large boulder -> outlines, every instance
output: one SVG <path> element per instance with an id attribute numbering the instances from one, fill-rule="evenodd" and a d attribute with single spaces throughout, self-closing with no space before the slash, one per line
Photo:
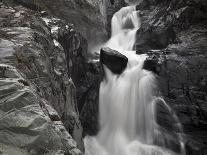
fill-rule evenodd
<path id="1" fill-rule="evenodd" d="M 78 91 L 81 97 L 80 100 L 81 105 L 79 105 L 79 111 L 81 111 L 81 115 L 80 116 L 84 131 L 83 132 L 83 136 L 88 135 L 95 135 L 98 133 L 99 129 L 99 124 L 98 120 L 99 116 L 99 89 L 101 80 L 103 80 L 104 76 L 103 65 L 105 65 L 115 74 L 120 74 L 125 68 L 127 64 L 128 60 L 125 56 L 120 53 L 109 48 L 102 48 L 101 50 L 100 57 L 100 61 L 98 60 L 89 61 L 86 65 L 86 71 L 87 71 L 85 76 L 83 79 L 84 83 L 83 81 L 82 85 Z"/>
<path id="2" fill-rule="evenodd" d="M 117 51 L 111 49 L 107 47 L 108 48 L 102 48 L 100 52 L 100 62 L 108 68 L 115 74 L 120 74 L 124 71 L 126 67 L 128 62 L 128 58 Z"/>

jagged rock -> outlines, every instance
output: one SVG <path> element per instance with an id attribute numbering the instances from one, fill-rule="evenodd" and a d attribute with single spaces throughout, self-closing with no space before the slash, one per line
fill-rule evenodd
<path id="1" fill-rule="evenodd" d="M 82 37 L 81 37 L 79 33 L 72 28 L 70 29 L 66 27 L 61 27 L 58 34 L 58 39 L 63 47 L 65 52 L 68 68 L 68 72 L 71 76 L 73 80 L 76 87 L 76 91 L 77 95 L 76 96 L 78 105 L 77 106 L 79 113 L 80 111 L 81 122 L 83 125 L 83 136 L 87 134 L 94 133 L 96 133 L 97 129 L 98 119 L 97 121 L 98 113 L 98 99 L 99 81 L 99 73 L 96 72 L 97 68 L 95 65 L 95 67 L 88 62 L 87 57 L 86 48 L 87 50 L 87 44 L 86 40 Z M 94 106 L 94 110 L 95 109 L 93 114 L 92 115 L 90 111 Z M 96 99 L 89 100 L 86 98 L 91 98 L 91 97 Z M 95 85 L 98 89 L 94 89 L 93 89 Z M 93 91 L 93 93 L 94 94 L 92 94 L 88 92 Z M 93 115 L 95 115 L 95 119 L 93 119 Z M 78 137 L 82 137 L 82 134 L 81 136 Z M 96 91 L 95 93 L 94 90 Z"/>
<path id="2" fill-rule="evenodd" d="M 128 59 L 128 58 L 117 51 L 113 50 L 109 48 L 102 48 L 100 52 L 100 62 L 105 65 L 115 74 L 121 74 L 123 72 L 127 65 Z"/>
<path id="3" fill-rule="evenodd" d="M 159 74 L 159 70 L 158 59 L 154 58 L 148 58 L 144 61 L 143 68 L 143 69 L 154 72 L 154 73 Z"/>
<path id="4" fill-rule="evenodd" d="M 89 62 L 87 65 L 87 73 L 85 79 L 85 83 L 82 85 L 81 90 L 82 97 L 81 99 L 83 104 L 82 104 L 81 108 L 81 112 L 80 116 L 84 131 L 83 132 L 83 136 L 88 135 L 96 135 L 99 130 L 99 124 L 98 120 L 99 114 L 99 89 L 100 83 L 103 78 L 103 70 L 99 61 L 94 61 L 96 62 Z"/>
<path id="5" fill-rule="evenodd" d="M 126 4 L 125 0 L 103 0 L 101 4 L 100 3 L 101 8 L 105 23 L 105 26 L 108 33 L 108 36 L 112 35 L 111 34 L 111 20 L 113 16 L 113 14 L 122 8 L 122 7 L 127 6 L 127 2 Z"/>
<path id="6" fill-rule="evenodd" d="M 76 148 L 76 143 L 68 133 L 62 123 L 58 119 L 56 120 L 55 121 L 59 121 L 58 127 L 55 122 L 53 122 L 54 114 L 58 118 L 58 114 L 54 110 L 53 108 L 46 104 L 44 100 L 40 97 L 33 86 L 26 86 L 20 81 L 24 81 L 23 77 L 19 73 L 13 66 L 5 65 L 1 65 L 1 71 L 3 70 L 5 72 L 1 72 L 0 87 L 0 100 L 0 118 L 1 116 L 0 125 L 0 146 L 4 146 L 0 148 L 1 153 L 16 154 L 22 151 L 22 154 L 42 154 L 47 153 L 51 154 L 62 150 L 62 152 L 68 153 L 72 151 L 72 149 Z M 80 151 L 76 154 L 80 154 Z"/>
<path id="7" fill-rule="evenodd" d="M 1 98 L 0 102 L 1 127 L 0 136 L 1 134 L 0 143 L 6 149 L 2 151 L 8 152 L 7 148 L 11 146 L 16 151 L 22 151 L 17 148 L 21 148 L 30 154 L 56 153 L 81 154 L 75 142 L 70 135 L 70 133 L 77 142 L 79 148 L 83 149 L 82 136 L 82 128 L 79 119 L 76 100 L 74 84 L 68 76 L 68 71 L 66 63 L 65 56 L 62 46 L 57 41 L 54 34 L 52 34 L 53 30 L 48 24 L 46 19 L 42 19 L 39 13 L 25 8 L 19 5 L 7 6 L 1 3 L 0 12 L 0 76 Z M 56 122 L 60 122 L 58 126 Z M 18 154 L 17 152 L 12 154 Z"/>
<path id="8" fill-rule="evenodd" d="M 87 42 L 78 32 L 73 29 L 75 28 L 61 27 L 58 34 L 58 40 L 61 44 L 63 46 L 66 57 L 67 64 L 68 68 L 68 72 L 73 80 L 76 86 L 76 87 L 80 87 L 82 83 L 81 84 L 80 80 L 86 73 L 86 69 L 87 53 L 87 49 L 88 47 Z"/>
<path id="9" fill-rule="evenodd" d="M 29 0 L 17 0 L 19 1 L 11 0 L 5 0 L 14 3 L 19 3 L 23 5 L 32 9 L 37 10 L 47 11 L 48 13 L 49 14 L 65 20 L 68 22 L 73 23 L 77 30 L 86 38 L 87 38 L 90 50 L 94 45 L 99 44 L 106 40 L 107 35 L 107 31 L 105 29 L 105 21 L 103 20 L 102 11 L 99 7 L 101 1 L 97 0 L 93 1 L 89 0 L 76 1 L 72 0 L 58 0 L 60 1 L 52 0 L 37 1 Z"/>
<path id="10" fill-rule="evenodd" d="M 204 155 L 206 151 L 206 120 L 206 105 L 207 101 L 205 97 L 206 95 L 206 64 L 207 66 L 206 52 L 205 52 L 207 48 L 206 44 L 207 40 L 206 31 L 207 31 L 206 27 L 201 25 L 192 26 L 188 29 L 177 34 L 180 39 L 180 44 L 175 44 L 169 45 L 165 50 L 165 62 L 163 63 L 161 71 L 159 72 L 160 77 L 159 81 L 162 92 L 166 99 L 168 104 L 171 106 L 178 116 L 184 129 L 185 136 L 187 140 L 186 143 L 186 148 L 187 154 L 199 154 Z"/>
<path id="11" fill-rule="evenodd" d="M 173 42 L 176 38 L 175 32 L 171 26 L 164 26 L 163 28 L 163 23 L 160 23 L 160 25 L 152 26 L 151 26 L 147 24 L 145 25 L 146 24 L 141 25 L 140 29 L 137 31 L 135 47 L 136 50 L 140 50 L 158 49 L 162 49 L 166 47 L 167 47 L 167 45 Z M 160 22 L 159 20 L 157 24 Z"/>

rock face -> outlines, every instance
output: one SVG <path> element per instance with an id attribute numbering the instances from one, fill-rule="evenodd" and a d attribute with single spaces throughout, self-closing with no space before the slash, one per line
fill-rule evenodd
<path id="1" fill-rule="evenodd" d="M 147 1 L 145 0 L 136 7 L 140 10 L 140 15 L 142 22 L 141 28 L 137 32 L 137 39 L 135 47 L 138 53 L 143 53 L 147 52 L 150 56 L 149 60 L 153 62 L 146 61 L 147 67 L 154 71 L 155 70 L 159 75 L 160 88 L 161 88 L 164 98 L 177 115 L 182 124 L 185 136 L 184 137 L 186 148 L 186 154 L 192 155 L 197 154 L 205 155 L 207 150 L 206 141 L 206 131 L 207 125 L 206 112 L 207 102 L 206 98 L 207 62 L 206 56 L 207 44 L 207 34 L 206 36 L 207 29 L 206 25 L 207 21 L 207 11 L 206 9 L 207 3 L 203 1 L 183 1 L 171 0 L 163 2 L 161 1 Z M 165 122 L 166 115 L 162 112 L 159 113 L 160 122 Z M 161 61 L 163 63 L 153 63 Z M 166 128 L 165 124 L 160 124 Z M 174 131 L 179 133 L 175 128 Z"/>
<path id="2" fill-rule="evenodd" d="M 107 68 L 108 68 L 115 74 L 121 74 L 124 70 L 126 67 L 128 62 L 128 58 L 117 51 L 113 50 L 109 48 L 102 48 L 100 52 L 100 63 L 101 63 L 107 66 Z"/>
<path id="3" fill-rule="evenodd" d="M 6 3 L 0 3 L 0 88 L 0 118 L 0 140 L 1 152 L 8 154 L 28 154 L 82 154 L 78 148 L 83 149 L 82 138 L 82 127 L 79 119 L 79 115 L 77 107 L 76 95 L 76 89 L 68 73 L 66 58 L 63 48 L 58 41 L 58 27 L 69 27 L 65 22 L 55 18 L 47 17 L 42 18 L 40 13 L 28 9 L 14 3 Z"/>
<path id="4" fill-rule="evenodd" d="M 187 146 L 192 144 L 191 148 L 197 148 L 192 145 L 198 145 L 200 150 L 191 150 L 188 152 L 200 152 L 205 151 L 207 147 L 202 145 L 206 143 L 204 138 L 206 134 L 205 130 L 206 130 L 206 105 L 207 101 L 205 97 L 206 95 L 206 69 L 207 62 L 205 49 L 207 49 L 206 42 L 207 42 L 206 29 L 203 33 L 204 28 L 199 27 L 195 28 L 192 28 L 179 34 L 182 43 L 178 45 L 174 44 L 168 46 L 166 50 L 168 54 L 166 56 L 166 60 L 164 64 L 163 69 L 160 74 L 161 76 L 161 80 L 163 92 L 168 102 L 173 108 L 176 112 L 179 117 L 184 128 L 184 131 L 187 137 Z M 188 138 L 195 140 L 199 142 L 192 142 Z M 197 133 L 202 133 L 202 136 L 201 136 Z M 191 40 L 193 38 L 198 41 Z"/>
<path id="5" fill-rule="evenodd" d="M 113 16 L 113 14 L 123 7 L 123 6 L 127 6 L 127 2 L 126 4 L 125 0 L 102 0 L 102 3 L 100 3 L 100 7 L 102 11 L 102 14 L 104 18 L 105 24 L 106 29 L 108 33 L 108 36 L 112 35 L 111 34 L 111 20 Z"/>
<path id="6" fill-rule="evenodd" d="M 87 63 L 87 71 L 84 82 L 80 90 L 80 94 L 82 94 L 80 100 L 82 104 L 80 118 L 81 118 L 81 122 L 83 126 L 84 131 L 83 132 L 83 136 L 88 135 L 96 135 L 99 129 L 99 121 L 98 117 L 99 111 L 99 86 L 101 81 L 103 77 L 103 71 L 102 67 L 99 62 L 100 61 L 92 61 Z"/>
<path id="7" fill-rule="evenodd" d="M 36 1 L 30 0 L 17 0 L 23 5 L 35 10 L 40 10 L 47 11 L 49 14 L 65 20 L 69 22 L 74 24 L 74 25 L 83 36 L 88 39 L 89 49 L 90 49 L 101 42 L 101 43 L 107 39 L 107 32 L 104 27 L 105 23 L 99 6 L 100 2 L 100 0 L 83 0 L 79 1 L 69 0 L 57 0 L 59 1 L 53 0 Z M 14 1 L 15 3 L 15 0 L 6 0 L 9 1 Z"/>
<path id="8" fill-rule="evenodd" d="M 159 68 L 158 63 L 158 59 L 154 58 L 147 58 L 144 62 L 143 69 L 154 72 L 154 73 L 159 74 L 159 69 L 158 66 Z"/>

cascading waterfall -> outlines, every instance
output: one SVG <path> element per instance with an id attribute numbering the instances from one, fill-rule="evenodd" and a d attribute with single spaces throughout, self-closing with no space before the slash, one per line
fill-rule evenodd
<path id="1" fill-rule="evenodd" d="M 87 136 L 84 140 L 85 146 L 85 155 L 174 155 L 175 153 L 163 147 L 154 145 L 154 141 L 158 138 L 156 134 L 160 132 L 155 120 L 155 109 L 157 97 L 156 96 L 157 89 L 155 76 L 150 72 L 142 69 L 145 60 L 147 56 L 145 55 L 137 55 L 133 48 L 135 42 L 136 32 L 140 25 L 138 14 L 134 6 L 128 6 L 115 13 L 112 19 L 112 35 L 109 41 L 104 45 L 116 50 L 128 57 L 128 62 L 127 67 L 121 75 L 115 75 L 104 65 L 104 69 L 107 77 L 101 82 L 99 98 L 100 132 L 94 137 Z M 183 148 L 182 148 L 179 154 L 185 154 Z M 183 147 L 182 140 L 180 137 L 180 145 Z"/>

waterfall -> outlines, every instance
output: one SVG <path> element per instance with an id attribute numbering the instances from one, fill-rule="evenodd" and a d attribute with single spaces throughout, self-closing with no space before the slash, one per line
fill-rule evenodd
<path id="1" fill-rule="evenodd" d="M 112 19 L 112 35 L 108 42 L 104 45 L 118 51 L 128 57 L 128 63 L 124 72 L 120 75 L 113 74 L 105 65 L 104 68 L 107 77 L 100 83 L 99 106 L 99 113 L 100 130 L 97 136 L 92 137 L 88 136 L 84 138 L 85 148 L 85 155 L 166 155 L 185 154 L 183 150 L 182 139 L 179 137 L 181 148 L 182 146 L 180 153 L 175 153 L 164 147 L 155 145 L 154 142 L 158 139 L 163 139 L 157 136 L 162 132 L 159 128 L 155 119 L 156 114 L 155 109 L 157 99 L 158 101 L 157 93 L 158 87 L 157 89 L 156 79 L 153 73 L 142 69 L 143 68 L 143 64 L 147 56 L 145 55 L 137 55 L 133 48 L 135 42 L 137 29 L 139 29 L 140 25 L 139 15 L 134 6 L 129 6 L 123 8 L 116 13 L 114 15 Z"/>

